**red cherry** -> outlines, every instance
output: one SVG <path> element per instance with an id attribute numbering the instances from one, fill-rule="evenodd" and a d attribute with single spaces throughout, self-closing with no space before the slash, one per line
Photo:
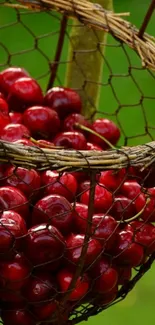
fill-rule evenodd
<path id="1" fill-rule="evenodd" d="M 141 187 L 138 183 L 137 181 L 133 180 L 127 180 L 129 181 L 125 181 L 122 185 L 120 191 L 122 194 L 123 195 L 127 197 L 132 200 L 136 200 L 135 199 L 138 195 L 139 194 L 140 194 Z"/>
<path id="2" fill-rule="evenodd" d="M 39 173 L 33 169 L 28 169 L 21 167 L 15 167 L 11 166 L 6 170 L 5 175 L 6 178 L 5 185 L 17 187 L 20 190 L 27 196 L 25 197 L 29 197 L 30 195 L 37 196 L 38 192 L 39 191 L 36 191 L 40 189 L 41 181 Z"/>
<path id="3" fill-rule="evenodd" d="M 132 275 L 132 268 L 130 267 L 121 267 L 117 268 L 117 269 L 119 277 L 118 280 L 118 285 L 124 285 L 131 279 Z"/>
<path id="4" fill-rule="evenodd" d="M 6 101 L 2 98 L 0 98 L 0 112 L 4 115 L 8 116 L 9 112 L 8 105 Z"/>
<path id="5" fill-rule="evenodd" d="M 140 217 L 144 220 L 148 222 L 155 222 L 155 188 L 149 188 L 146 195 L 143 193 L 142 193 L 136 198 L 135 203 L 136 208 L 137 212 L 141 212 L 144 208 L 144 210 L 141 214 Z M 150 200 L 147 205 L 147 195 Z"/>
<path id="6" fill-rule="evenodd" d="M 82 277 L 78 277 L 78 278 L 75 284 L 74 283 L 74 288 L 71 292 L 68 298 L 69 301 L 77 301 L 81 299 L 86 295 L 90 286 L 90 282 L 88 276 L 85 274 L 83 274 Z M 57 277 L 58 284 L 61 292 L 64 293 L 66 293 L 74 277 L 74 273 L 73 273 L 67 269 L 62 269 L 62 270 L 58 272 Z"/>
<path id="7" fill-rule="evenodd" d="M 10 261 L 1 262 L 0 265 L 0 276 L 3 280 L 3 286 L 11 290 L 18 290 L 22 288 L 27 281 L 30 275 L 31 270 L 30 265 L 27 260 L 23 257 L 20 255 L 18 254 Z"/>
<path id="8" fill-rule="evenodd" d="M 15 248 L 20 242 L 19 239 L 20 238 L 26 234 L 27 232 L 26 224 L 22 217 L 16 212 L 15 211 L 7 210 L 9 211 L 4 211 L 1 216 L 0 223 L 0 253 L 9 253 L 9 252 L 14 245 L 16 244 Z"/>
<path id="9" fill-rule="evenodd" d="M 84 242 L 85 235 L 81 234 L 70 234 L 66 240 L 67 249 L 66 256 L 68 260 L 72 263 L 76 265 L 78 264 L 82 249 Z M 84 265 L 89 265 L 93 263 L 100 255 L 102 251 L 102 247 L 98 240 L 91 238 L 89 238 L 87 252 L 86 252 Z"/>
<path id="10" fill-rule="evenodd" d="M 37 224 L 44 223 L 48 222 L 59 229 L 62 233 L 68 233 L 70 230 L 73 220 L 72 207 L 65 197 L 58 195 L 48 195 L 39 200 L 34 207 L 33 212 L 32 219 L 33 217 L 33 224 Z"/>
<path id="11" fill-rule="evenodd" d="M 93 290 L 99 293 L 105 293 L 111 290 L 116 286 L 118 279 L 118 273 L 115 268 L 112 267 L 110 263 L 106 257 L 103 257 L 102 259 L 97 262 L 94 266 L 91 271 L 91 274 L 94 280 L 94 283 Z"/>
<path id="12" fill-rule="evenodd" d="M 83 181 L 83 182 L 79 184 L 78 191 L 79 194 L 81 194 L 86 191 L 90 189 L 90 181 L 88 180 L 87 180 Z"/>
<path id="13" fill-rule="evenodd" d="M 24 125 L 20 124 L 10 124 L 12 123 L 8 124 L 3 128 L 3 131 L 0 138 L 3 140 L 7 141 L 12 142 L 16 141 L 25 137 L 30 137 L 30 131 Z"/>
<path id="14" fill-rule="evenodd" d="M 22 124 L 23 122 L 23 114 L 19 112 L 10 112 L 9 114 L 11 121 L 11 123 L 16 124 Z"/>
<path id="15" fill-rule="evenodd" d="M 4 130 L 7 125 L 11 125 L 9 123 L 11 122 L 10 119 L 9 115 L 4 115 L 0 110 L 0 138 L 2 139 L 3 134 Z"/>
<path id="16" fill-rule="evenodd" d="M 102 243 L 100 244 L 105 245 L 105 250 L 108 250 L 112 248 L 115 242 L 116 236 L 116 232 L 118 228 L 118 225 L 116 221 L 113 217 L 109 215 L 105 215 L 100 213 L 101 214 L 97 214 L 93 215 L 92 222 L 92 234 L 93 238 L 97 239 Z"/>
<path id="17" fill-rule="evenodd" d="M 77 173 L 76 171 L 71 173 L 76 179 L 78 183 L 83 181 L 86 180 L 87 176 L 87 173 L 79 171 Z"/>
<path id="18" fill-rule="evenodd" d="M 72 174 L 68 173 L 63 173 L 61 177 L 57 171 L 46 170 L 48 171 L 43 172 L 41 176 L 42 184 L 44 186 L 46 186 L 45 190 L 46 194 L 57 194 L 65 197 L 67 200 L 72 201 L 76 198 L 75 197 L 77 189 L 77 182 L 75 178 Z"/>
<path id="19" fill-rule="evenodd" d="M 51 141 L 48 141 L 43 139 L 39 139 L 41 140 L 37 140 L 37 146 L 39 146 L 41 148 L 48 148 L 52 147 L 53 149 L 54 145 Z"/>
<path id="20" fill-rule="evenodd" d="M 29 309 L 24 309 L 18 308 L 20 309 L 8 310 L 3 310 L 1 316 L 3 321 L 5 325 L 11 325 L 9 324 L 16 325 L 36 325 L 37 323 L 34 318 L 32 314 L 27 310 Z"/>
<path id="21" fill-rule="evenodd" d="M 55 146 L 61 146 L 67 148 L 69 148 L 77 150 L 85 150 L 87 146 L 87 144 L 85 136 L 80 132 L 71 131 L 69 132 L 64 132 L 58 133 L 58 134 L 53 140 Z"/>
<path id="22" fill-rule="evenodd" d="M 112 200 L 112 195 L 108 190 L 104 188 L 102 184 L 97 184 L 95 188 L 95 189 L 94 208 L 96 213 L 101 212 L 101 213 L 105 212 L 111 207 L 113 199 Z M 89 198 L 90 190 L 88 190 L 81 195 L 80 199 L 81 203 L 83 203 L 87 205 L 89 204 Z"/>
<path id="23" fill-rule="evenodd" d="M 96 144 L 89 142 L 87 142 L 87 146 L 86 150 L 97 150 L 102 151 L 102 147 Z"/>
<path id="24" fill-rule="evenodd" d="M 0 93 L 0 98 L 5 99 L 5 97 L 3 93 L 1 91 Z"/>
<path id="25" fill-rule="evenodd" d="M 116 124 L 112 121 L 107 119 L 100 118 L 102 119 L 97 119 L 92 125 L 92 129 L 99 134 L 108 140 L 111 144 L 116 145 L 120 137 L 120 131 Z M 97 136 L 90 133 L 89 137 L 89 141 L 96 144 L 100 145 L 103 149 L 107 149 L 108 147 L 104 140 L 101 139 Z"/>
<path id="26" fill-rule="evenodd" d="M 25 239 L 25 252 L 27 257 L 32 261 L 34 265 L 46 263 L 51 262 L 62 257 L 65 249 L 65 243 L 64 239 L 62 235 L 58 230 L 58 229 L 51 225 L 45 224 L 39 224 L 41 225 L 31 227 L 28 232 L 28 235 Z"/>
<path id="27" fill-rule="evenodd" d="M 38 303 L 35 305 L 34 303 L 32 310 L 33 308 L 33 312 L 35 316 L 40 321 L 49 320 L 53 315 L 56 310 L 57 306 L 56 302 L 52 300 L 52 301 L 42 303 Z"/>
<path id="28" fill-rule="evenodd" d="M 118 189 L 125 178 L 125 169 L 122 169 L 118 171 L 110 170 L 101 172 L 101 176 L 99 178 L 99 182 L 104 185 L 105 185 L 106 188 L 112 191 L 116 191 Z"/>
<path id="29" fill-rule="evenodd" d="M 75 207 L 73 204 L 73 210 L 74 208 L 73 212 L 75 227 L 76 232 L 84 233 L 85 235 L 87 225 L 88 211 L 88 206 L 84 204 L 76 202 Z"/>
<path id="30" fill-rule="evenodd" d="M 142 245 L 148 255 L 154 252 L 155 250 L 155 226 L 151 224 L 147 223 L 148 224 L 144 224 L 144 222 L 137 221 L 133 221 L 128 225 L 126 226 L 125 230 L 129 230 L 134 232 L 135 236 L 135 242 Z"/>
<path id="31" fill-rule="evenodd" d="M 31 132 L 34 136 L 40 136 L 40 135 L 46 138 L 51 136 L 59 131 L 60 125 L 60 121 L 57 112 L 48 107 L 40 106 L 34 106 L 26 109 L 23 115 L 23 122 Z"/>
<path id="32" fill-rule="evenodd" d="M 28 77 L 29 75 L 27 71 L 22 68 L 16 67 L 10 67 L 4 70 L 0 73 L 0 91 L 5 94 L 9 93 L 11 85 L 18 79 L 24 77 Z"/>
<path id="33" fill-rule="evenodd" d="M 88 121 L 83 115 L 74 113 L 69 115 L 68 115 L 64 121 L 63 126 L 64 131 L 74 131 L 78 130 L 77 125 L 76 127 L 76 123 L 80 124 L 89 128 L 91 128 L 91 125 L 89 121 L 88 123 Z M 88 132 L 81 130 L 80 132 L 84 133 L 86 137 L 88 134 Z"/>
<path id="34" fill-rule="evenodd" d="M 27 219 L 29 214 L 28 205 L 28 204 L 27 200 L 25 196 L 21 191 L 14 187 L 10 186 L 3 186 L 5 187 L 0 187 L 0 213 L 4 211 L 5 210 L 14 210 L 18 213 L 25 219 Z"/>
<path id="35" fill-rule="evenodd" d="M 115 219 L 118 220 L 125 220 L 131 218 L 135 215 L 136 215 L 136 210 L 134 202 L 128 198 L 122 195 L 120 195 L 115 197 L 111 212 Z"/>
<path id="36" fill-rule="evenodd" d="M 120 231 L 117 235 L 117 238 L 115 250 L 116 256 L 115 255 L 117 264 L 126 265 L 132 267 L 134 267 L 140 265 L 143 259 L 144 255 L 144 251 L 142 246 L 134 242 L 134 237 L 133 232 L 128 230 L 128 231 L 122 230 L 124 231 Z"/>
<path id="37" fill-rule="evenodd" d="M 42 91 L 38 83 L 34 79 L 26 77 L 25 77 L 18 79 L 12 84 L 10 88 L 9 93 L 7 100 L 9 105 L 10 110 L 17 111 L 23 111 L 28 107 L 35 105 L 39 105 L 42 104 L 43 100 L 43 96 Z"/>
<path id="38" fill-rule="evenodd" d="M 82 103 L 79 94 L 73 90 L 68 88 L 58 87 L 52 87 L 46 94 L 44 100 L 45 105 L 49 106 L 50 107 L 57 111 L 57 112 L 62 120 L 63 119 L 68 115 L 72 113 L 80 113 L 82 108 Z"/>
<path id="39" fill-rule="evenodd" d="M 56 293 L 54 281 L 50 274 L 43 272 L 45 273 L 37 273 L 33 275 L 28 279 L 27 283 L 23 289 L 22 292 L 23 296 L 27 299 L 28 302 L 43 302 L 55 295 Z"/>

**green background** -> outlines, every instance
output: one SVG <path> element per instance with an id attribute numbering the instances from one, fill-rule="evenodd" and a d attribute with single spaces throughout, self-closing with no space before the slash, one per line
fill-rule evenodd
<path id="1" fill-rule="evenodd" d="M 104 68 L 103 85 L 101 88 L 101 94 L 100 111 L 104 112 L 104 116 L 111 114 L 112 119 L 118 122 L 127 138 L 129 145 L 144 143 L 153 139 L 155 134 L 154 128 L 155 120 L 155 80 L 148 72 L 141 69 L 141 62 L 135 53 L 125 47 L 129 57 L 128 60 L 121 46 L 115 47 L 108 47 L 106 51 L 106 59 L 111 68 L 111 72 L 106 64 Z M 48 62 L 54 58 L 55 47 L 59 31 L 59 26 L 60 20 L 58 15 L 52 16 L 48 14 L 29 14 L 26 12 L 22 17 L 20 22 L 15 11 L 11 9 L 0 7 L 0 71 L 9 64 L 13 65 L 24 66 L 33 76 L 38 79 L 44 90 L 47 84 L 49 67 Z M 155 322 L 155 315 L 154 311 L 155 305 L 155 268 L 152 268 L 137 285 L 124 301 L 114 306 L 88 321 L 88 325 L 95 324 L 117 325 L 146 324 L 153 325 Z M 147 0 L 114 0 L 114 7 L 116 12 L 131 12 L 130 21 L 139 28 L 144 16 L 151 1 Z M 67 55 L 67 40 L 63 51 L 62 60 L 56 82 L 56 85 L 63 84 L 65 68 L 66 66 L 65 62 Z M 155 14 L 148 27 L 147 32 L 154 35 L 155 27 Z M 117 101 L 112 92 L 112 89 L 108 81 L 112 70 L 112 84 L 116 94 Z M 109 44 L 119 44 L 109 36 Z M 128 74 L 130 65 L 131 67 L 132 78 Z M 137 83 L 140 89 L 139 90 L 133 81 L 133 77 Z M 119 101 L 122 105 L 119 109 Z M 122 145 L 124 138 L 122 137 L 121 142 Z M 141 104 L 139 99 L 143 99 Z"/>

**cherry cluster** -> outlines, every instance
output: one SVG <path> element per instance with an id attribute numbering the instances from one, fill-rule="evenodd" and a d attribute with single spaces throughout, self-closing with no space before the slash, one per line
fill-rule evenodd
<path id="1" fill-rule="evenodd" d="M 71 313 L 82 304 L 89 304 L 99 306 L 109 305 L 116 298 L 120 286 L 126 285 L 132 277 L 132 269 L 141 265 L 146 262 L 150 254 L 155 253 L 155 188 L 151 185 L 152 175 L 149 182 L 145 175 L 149 171 L 142 172 L 132 167 L 116 171 L 110 170 L 97 172 L 96 177 L 93 207 L 93 216 L 89 206 L 92 187 L 89 173 L 81 172 L 64 172 L 60 173 L 56 170 L 40 171 L 20 166 L 16 167 L 9 162 L 0 164 L 0 303 L 1 317 L 4 325 L 19 325 L 53 324 L 54 317 L 60 321 L 67 321 Z M 59 87 L 52 88 L 44 95 L 38 83 L 22 68 L 13 67 L 4 70 L 0 74 L 0 139 L 24 145 L 53 148 L 55 146 L 79 150 L 104 150 L 109 148 L 105 139 L 115 146 L 120 136 L 120 130 L 113 122 L 107 119 L 101 118 L 92 123 L 81 115 L 82 105 L 79 95 L 71 89 Z M 79 130 L 79 124 L 85 127 Z M 94 133 L 88 132 L 93 129 Z"/>

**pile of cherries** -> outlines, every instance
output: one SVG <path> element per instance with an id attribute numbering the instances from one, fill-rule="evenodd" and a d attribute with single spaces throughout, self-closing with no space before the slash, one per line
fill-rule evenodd
<path id="1" fill-rule="evenodd" d="M 17 167 L 9 163 L 0 163 L 0 303 L 1 319 L 5 325 L 19 325 L 53 324 L 53 319 L 57 319 L 59 323 L 66 321 L 76 308 L 83 304 L 89 304 L 97 306 L 104 306 L 110 304 L 117 296 L 118 291 L 122 285 L 126 285 L 132 277 L 132 269 L 141 265 L 146 262 L 150 254 L 155 253 L 155 188 L 152 184 L 153 175 L 146 177 L 149 171 L 141 172 L 135 168 L 122 169 L 117 171 L 108 170 L 96 173 L 96 179 L 93 216 L 89 221 L 91 213 L 89 208 L 90 196 L 90 174 L 83 172 L 65 172 L 59 173 L 55 170 L 48 170 L 41 172 L 21 166 Z M 38 83 L 22 68 L 13 67 L 3 70 L 0 74 L 0 139 L 28 146 L 38 146 L 42 148 L 58 146 L 78 150 L 103 150 L 108 149 L 105 139 L 115 146 L 120 137 L 120 130 L 113 122 L 107 119 L 101 118 L 92 123 L 88 121 L 81 115 L 82 105 L 79 95 L 71 89 L 59 87 L 52 88 L 44 95 Z M 77 129 L 77 123 L 86 127 L 104 137 L 103 139 L 87 130 Z M 72 280 L 79 267 L 81 271 L 72 286 Z M 89 237 L 86 243 L 85 234 L 89 231 Z"/>

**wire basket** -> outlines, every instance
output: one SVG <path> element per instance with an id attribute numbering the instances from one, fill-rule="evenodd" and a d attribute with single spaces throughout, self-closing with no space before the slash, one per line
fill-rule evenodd
<path id="1" fill-rule="evenodd" d="M 0 304 L 2 324 L 7 325 L 11 323 L 18 325 L 38 325 L 76 324 L 97 314 L 125 298 L 135 285 L 150 268 L 155 258 L 155 142 L 154 113 L 153 108 L 155 101 L 154 89 L 155 77 L 155 38 L 145 33 L 146 28 L 155 7 L 155 1 L 152 1 L 140 31 L 127 20 L 128 13 L 114 13 L 109 0 L 104 9 L 101 5 L 84 0 L 36 0 L 18 1 L 0 1 L 2 20 L 0 27 L 0 121 L 1 125 L 0 136 Z"/>

